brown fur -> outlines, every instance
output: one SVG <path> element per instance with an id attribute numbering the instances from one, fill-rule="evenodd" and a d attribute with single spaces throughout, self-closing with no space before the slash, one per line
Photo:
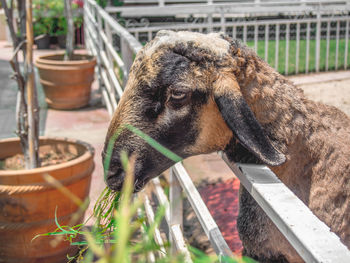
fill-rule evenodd
<path id="1" fill-rule="evenodd" d="M 192 145 L 187 149 L 188 153 L 192 155 L 197 154 L 210 153 L 215 151 L 224 149 L 225 147 L 230 141 L 233 135 L 231 130 L 227 126 L 227 125 L 222 118 L 213 98 L 210 98 L 208 103 L 201 109 L 198 120 L 200 133 L 194 145 Z"/>
<path id="2" fill-rule="evenodd" d="M 280 166 L 270 167 L 281 180 L 324 222 L 341 238 L 342 242 L 350 249 L 350 149 L 348 145 L 350 141 L 350 119 L 343 113 L 335 108 L 311 101 L 304 96 L 303 92 L 261 60 L 253 51 L 226 37 L 218 34 L 203 35 L 198 33 L 162 31 L 136 57 L 125 92 L 111 123 L 107 136 L 106 144 L 120 125 L 127 123 L 131 124 L 152 136 L 161 140 L 163 144 L 180 155 L 186 157 L 190 155 L 222 150 L 236 140 L 213 99 L 220 96 L 233 101 L 244 100 L 255 118 L 264 130 L 264 135 L 277 151 L 284 154 L 286 161 Z M 246 254 L 264 262 L 276 261 L 302 262 L 300 257 L 246 191 L 242 189 L 240 198 L 241 206 L 238 225 Z M 137 145 L 132 149 L 149 162 L 154 159 L 154 163 L 150 164 L 153 173 L 159 173 L 171 164 L 164 159 L 149 150 L 149 146 L 134 135 L 129 133 L 115 142 L 116 151 L 112 164 L 119 166 L 118 155 L 119 149 Z M 145 99 L 157 93 L 161 88 L 165 88 L 164 101 L 156 118 L 149 121 L 141 113 L 145 107 L 153 107 L 155 102 Z M 171 97 L 172 90 L 184 89 L 191 94 L 179 109 L 174 106 Z M 179 73 L 163 71 L 167 67 L 173 67 L 172 57 L 166 58 L 171 53 L 175 60 L 182 56 L 185 69 Z M 208 95 L 206 102 L 193 104 L 196 91 Z M 158 81 L 162 74 L 173 78 L 166 87 Z M 183 136 L 175 133 L 177 129 L 184 130 Z M 174 122 L 180 122 L 179 126 L 171 127 Z M 192 123 L 178 121 L 191 119 Z M 119 176 L 110 169 L 112 176 Z M 143 163 L 136 159 L 136 165 Z"/>
<path id="3" fill-rule="evenodd" d="M 237 73 L 242 94 L 252 110 L 255 116 L 264 129 L 276 143 L 278 148 L 286 155 L 287 160 L 283 165 L 276 167 L 270 167 L 281 180 L 324 222 L 336 233 L 350 249 L 350 186 L 349 182 L 350 174 L 350 149 L 347 145 L 350 141 L 350 118 L 336 108 L 311 101 L 306 98 L 301 90 L 297 88 L 284 77 L 277 73 L 264 62 L 255 56 L 248 55 L 238 58 L 245 61 L 246 67 L 241 67 L 241 71 Z M 274 249 L 285 255 L 290 262 L 302 261 L 289 246 L 287 242 L 275 228 L 264 214 L 252 223 L 258 225 L 263 225 L 265 220 L 269 226 L 262 231 L 267 238 L 257 247 L 252 248 L 251 255 L 259 254 L 265 249 Z M 253 210 L 257 210 L 262 214 L 261 209 L 256 206 Z M 278 238 L 271 238 L 277 234 Z M 290 251 L 286 253 L 282 250 Z"/>

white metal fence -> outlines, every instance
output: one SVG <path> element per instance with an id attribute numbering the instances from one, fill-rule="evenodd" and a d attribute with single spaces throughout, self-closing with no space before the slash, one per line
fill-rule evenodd
<path id="1" fill-rule="evenodd" d="M 325 224 L 318 220 L 306 206 L 265 166 L 247 165 L 229 163 L 224 155 L 224 159 L 243 185 L 255 199 L 306 262 L 350 262 L 350 252 L 329 229 Z M 101 89 L 108 111 L 112 115 L 123 92 L 123 88 L 128 76 L 128 71 L 132 63 L 134 56 L 142 46 L 128 31 L 117 23 L 106 11 L 101 8 L 92 0 L 86 0 L 84 5 L 85 37 L 88 50 L 97 57 L 98 65 L 98 78 Z M 151 182 L 159 202 L 167 207 L 165 218 L 169 229 L 171 244 L 173 251 L 181 251 L 185 256 L 186 262 L 192 262 L 182 232 L 182 192 L 186 195 L 216 253 L 220 256 L 232 256 L 231 252 L 218 227 L 209 212 L 187 172 L 180 162 L 171 168 L 170 177 L 170 189 L 169 200 L 157 178 Z M 145 195 L 145 212 L 150 222 L 154 221 L 154 214 L 149 199 Z M 164 243 L 158 229 L 155 233 L 155 240 L 161 247 Z M 118 45 L 118 53 L 113 46 Z"/>
<path id="2" fill-rule="evenodd" d="M 273 67 L 281 73 L 286 75 L 293 74 L 334 70 L 349 68 L 350 64 L 349 53 L 349 30 L 350 16 L 341 16 L 339 17 L 311 18 L 272 20 L 250 21 L 236 21 L 207 24 L 209 23 L 191 24 L 163 25 L 148 27 L 137 27 L 128 29 L 140 42 L 144 43 L 152 39 L 157 32 L 162 29 L 183 30 L 187 30 L 207 33 L 208 32 L 224 32 L 231 37 L 241 40 L 256 51 L 259 55 Z"/>
<path id="3" fill-rule="evenodd" d="M 115 7 L 108 7 L 106 11 L 113 13 L 119 13 L 123 17 L 146 17 L 150 16 L 154 17 L 169 16 L 174 16 L 191 14 L 200 15 L 234 15 L 243 14 L 253 16 L 267 14 L 307 14 L 314 13 L 329 14 L 345 12 L 349 9 L 350 1 L 348 0 L 263 0 L 254 1 L 250 0 L 235 0 L 231 1 L 227 0 L 214 0 L 210 1 L 196 0 L 189 0 L 191 1 L 182 0 L 178 1 L 174 0 L 162 0 L 156 1 L 152 0 L 138 0 L 139 5 Z M 135 0 L 128 0 L 124 3 L 130 3 Z M 158 5 L 146 5 L 156 3 L 157 1 Z"/>
<path id="4" fill-rule="evenodd" d="M 260 56 L 279 72 L 286 75 L 293 74 L 345 69 L 350 67 L 349 48 L 350 1 L 271 1 L 217 4 L 207 5 L 185 4 L 168 7 L 136 7 L 108 8 L 110 14 L 120 13 L 119 20 L 139 42 L 145 43 L 151 40 L 159 30 L 164 29 L 197 31 L 205 33 L 212 32 L 223 32 L 231 37 L 239 39 L 255 50 Z M 154 16 L 171 16 L 157 21 Z M 154 21 L 147 20 L 147 16 L 152 17 Z M 267 17 L 261 18 L 264 13 Z"/>

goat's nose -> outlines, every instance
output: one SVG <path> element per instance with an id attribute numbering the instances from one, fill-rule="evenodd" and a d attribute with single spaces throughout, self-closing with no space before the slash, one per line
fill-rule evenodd
<path id="1" fill-rule="evenodd" d="M 125 177 L 125 173 L 122 169 L 118 169 L 117 171 L 110 170 L 107 172 L 106 181 L 107 186 L 112 190 L 117 191 L 121 191 L 124 181 Z"/>

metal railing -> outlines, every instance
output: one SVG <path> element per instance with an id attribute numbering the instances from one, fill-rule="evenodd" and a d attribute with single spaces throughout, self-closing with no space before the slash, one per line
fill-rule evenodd
<path id="1" fill-rule="evenodd" d="M 266 166 L 247 165 L 230 163 L 225 156 L 222 156 L 242 184 L 254 198 L 304 260 L 308 262 L 350 262 L 350 251 L 340 242 L 339 238 L 301 202 Z M 121 26 L 104 10 L 92 0 L 87 0 L 84 5 L 86 46 L 88 50 L 97 57 L 98 65 L 97 70 L 99 82 L 104 101 L 111 117 L 122 94 L 134 56 L 142 46 L 128 31 Z M 170 187 L 169 200 L 157 177 L 151 183 L 160 204 L 166 207 L 165 218 L 167 222 L 172 251 L 184 253 L 186 262 L 192 262 L 182 231 L 183 210 L 182 199 L 182 192 L 186 195 L 199 220 L 204 231 L 219 257 L 232 255 L 232 254 L 217 225 L 213 219 L 187 172 L 180 162 L 170 169 Z M 144 198 L 145 212 L 150 223 L 154 221 L 154 213 L 149 199 L 145 194 Z M 155 232 L 155 240 L 161 248 L 165 242 L 161 236 L 159 228 Z M 150 259 L 154 259 L 156 255 L 152 255 Z M 161 258 L 163 253 L 158 253 Z"/>
<path id="2" fill-rule="evenodd" d="M 176 16 L 189 14 L 198 15 L 225 15 L 234 16 L 238 14 L 244 14 L 252 16 L 267 14 L 305 14 L 316 13 L 327 14 L 337 12 L 343 12 L 349 9 L 350 0 L 303 0 L 299 1 L 285 0 L 236 1 L 177 1 L 165 1 L 156 5 L 144 5 L 146 4 L 133 6 L 107 7 L 107 11 L 111 13 L 118 13 L 123 17 L 145 17 Z M 157 1 L 147 0 L 142 1 L 147 1 L 155 3 Z"/>
<path id="3" fill-rule="evenodd" d="M 239 39 L 255 50 L 257 54 L 278 71 L 285 75 L 343 69 L 348 69 L 350 65 L 349 51 L 350 11 L 350 1 L 337 2 L 331 1 L 314 1 L 294 2 L 282 1 L 286 6 L 270 6 L 271 2 L 267 2 L 265 7 L 261 6 L 257 8 L 254 3 L 246 3 L 246 8 L 235 4 L 218 6 L 212 5 L 206 5 L 201 9 L 195 5 L 186 5 L 193 7 L 174 6 L 157 10 L 150 8 L 148 12 L 146 7 L 139 10 L 143 14 L 155 16 L 160 14 L 164 16 L 171 15 L 184 17 L 184 19 L 173 19 L 171 23 L 153 23 L 137 20 L 130 22 L 126 21 L 127 29 L 139 42 L 144 43 L 150 41 L 158 31 L 163 29 L 180 30 L 186 30 L 206 33 L 213 32 L 223 32 L 232 38 Z M 293 14 L 292 18 L 287 17 L 278 19 L 274 18 L 257 19 L 257 12 L 264 12 L 264 8 L 269 11 L 271 15 L 278 16 L 285 10 Z M 125 10 L 119 10 L 122 15 L 128 16 L 129 12 L 134 16 L 138 16 L 138 8 L 129 8 Z M 108 8 L 110 13 L 117 12 L 117 8 Z M 307 5 L 311 9 L 307 11 L 303 5 Z M 315 15 L 310 15 L 311 11 Z"/>

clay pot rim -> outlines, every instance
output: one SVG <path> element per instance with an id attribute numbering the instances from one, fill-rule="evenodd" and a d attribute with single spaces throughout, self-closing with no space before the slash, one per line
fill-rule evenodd
<path id="1" fill-rule="evenodd" d="M 0 176 L 18 176 L 18 174 L 25 175 L 31 175 L 40 173 L 45 174 L 43 173 L 48 173 L 54 170 L 62 169 L 76 165 L 76 164 L 84 162 L 94 157 L 94 148 L 90 144 L 80 140 L 71 139 L 67 138 L 59 137 L 54 137 L 40 136 L 38 141 L 54 141 L 64 143 L 77 144 L 82 146 L 87 150 L 83 154 L 74 159 L 58 164 L 51 165 L 32 169 L 12 170 L 0 170 Z M 10 142 L 19 142 L 19 138 L 17 137 L 12 138 L 0 139 L 0 144 Z"/>
<path id="2" fill-rule="evenodd" d="M 34 64 L 38 67 L 40 65 L 50 65 L 55 66 L 53 65 L 70 66 L 77 66 L 82 64 L 86 64 L 90 63 L 95 65 L 96 63 L 96 57 L 93 56 L 88 54 L 74 54 L 74 56 L 82 56 L 90 58 L 90 59 L 73 60 L 67 61 L 50 59 L 50 58 L 58 56 L 64 56 L 65 52 L 57 52 L 48 54 L 40 56 L 36 59 Z"/>

